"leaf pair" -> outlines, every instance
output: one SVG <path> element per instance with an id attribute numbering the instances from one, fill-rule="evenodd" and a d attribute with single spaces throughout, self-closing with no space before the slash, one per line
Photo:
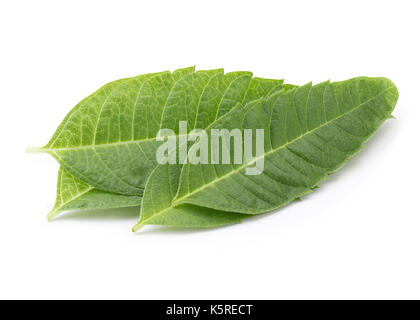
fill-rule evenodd
<path id="1" fill-rule="evenodd" d="M 224 74 L 222 70 L 194 71 L 194 67 L 175 71 L 144 75 L 109 83 L 81 102 L 67 115 L 48 144 L 40 150 L 52 154 L 60 163 L 57 203 L 48 217 L 52 218 L 64 210 L 88 208 L 106 208 L 141 205 L 140 221 L 132 230 L 138 230 L 142 225 L 151 224 L 198 228 L 218 226 L 236 222 L 247 217 L 273 210 L 311 191 L 317 184 L 342 165 L 361 148 L 363 144 L 391 114 L 399 95 L 392 82 L 384 78 L 358 78 L 336 83 L 325 82 L 314 86 L 310 84 L 300 87 L 284 85 L 283 81 L 255 78 L 248 72 L 235 72 Z M 182 135 L 177 127 L 180 121 L 187 121 L 187 133 L 197 128 L 205 129 L 209 134 L 211 129 L 264 129 L 264 153 L 259 157 L 264 159 L 264 171 L 259 175 L 247 175 L 246 170 L 254 165 L 258 159 L 243 159 L 242 164 L 157 164 L 156 152 L 162 142 L 155 139 L 160 129 L 172 129 L 179 141 Z"/>

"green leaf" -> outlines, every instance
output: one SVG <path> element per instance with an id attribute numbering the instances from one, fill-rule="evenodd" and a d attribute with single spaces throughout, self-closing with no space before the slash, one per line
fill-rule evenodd
<path id="1" fill-rule="evenodd" d="M 164 128 L 173 129 L 178 135 L 178 121 L 184 120 L 188 121 L 188 131 L 198 126 L 205 128 L 222 116 L 238 104 L 244 104 L 258 97 L 271 94 L 281 89 L 283 81 L 253 78 L 250 72 L 235 72 L 224 74 L 222 69 L 194 72 L 194 67 L 174 71 L 142 75 L 137 77 L 119 80 L 109 83 L 81 102 L 66 116 L 47 145 L 39 150 L 50 154 L 55 157 L 66 170 L 74 176 L 97 189 L 120 194 L 141 196 L 148 176 L 156 166 L 156 149 L 162 144 L 155 139 L 159 129 Z"/>
<path id="2" fill-rule="evenodd" d="M 326 82 L 313 86 L 309 84 L 292 90 L 278 92 L 256 103 L 251 108 L 243 109 L 242 115 L 235 113 L 230 118 L 226 118 L 222 127 L 246 129 L 265 129 L 264 152 L 262 156 L 265 166 L 261 175 L 246 175 L 245 170 L 255 164 L 256 159 L 239 165 L 186 164 L 182 167 L 168 165 L 158 166 L 148 180 L 142 201 L 140 221 L 132 230 L 136 231 L 145 224 L 174 224 L 172 215 L 176 213 L 179 227 L 183 224 L 182 216 L 187 205 L 211 209 L 227 215 L 233 212 L 248 215 L 253 215 L 271 211 L 312 191 L 320 181 L 325 179 L 361 149 L 364 143 L 380 126 L 390 116 L 398 98 L 398 92 L 394 84 L 388 79 L 362 77 L 340 82 Z M 195 217 L 194 221 L 188 220 L 188 225 L 196 227 L 208 226 Z"/>
<path id="3" fill-rule="evenodd" d="M 121 195 L 98 190 L 88 185 L 79 179 L 68 173 L 64 168 L 60 167 L 58 175 L 57 190 L 57 197 L 54 207 L 47 216 L 48 220 L 52 220 L 64 211 L 71 210 L 104 209 L 139 206 L 141 202 L 141 197 Z"/>

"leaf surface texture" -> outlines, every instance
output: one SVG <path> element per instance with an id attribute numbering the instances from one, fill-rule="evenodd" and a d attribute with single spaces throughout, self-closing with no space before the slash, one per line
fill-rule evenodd
<path id="1" fill-rule="evenodd" d="M 283 90 L 257 102 L 251 109 L 241 108 L 241 112 L 224 121 L 224 128 L 265 128 L 264 171 L 259 175 L 245 175 L 245 169 L 253 165 L 255 161 L 238 165 L 204 164 L 195 165 L 187 164 L 177 170 L 169 165 L 158 166 L 149 179 L 143 197 L 140 220 L 134 231 L 146 224 L 160 224 L 176 209 L 178 216 L 183 205 L 192 205 L 228 213 L 237 213 L 251 215 L 267 212 L 278 208 L 313 190 L 319 182 L 325 179 L 362 148 L 363 144 L 391 114 L 398 97 L 398 91 L 392 82 L 384 78 L 360 78 L 333 83 L 325 82 L 314 86 L 310 84 L 287 91 Z M 168 179 L 176 180 L 168 193 L 155 192 L 165 185 L 170 185 Z"/>

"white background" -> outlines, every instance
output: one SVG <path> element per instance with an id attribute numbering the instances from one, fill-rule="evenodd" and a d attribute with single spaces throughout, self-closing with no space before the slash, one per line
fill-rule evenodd
<path id="1" fill-rule="evenodd" d="M 340 298 L 420 298 L 419 121 L 420 25 L 418 1 L 200 1 L 15 1 L 0 2 L 0 131 L 2 141 L 0 163 L 0 298 L 166 298 L 171 299 Z M 384 76 L 394 80 L 401 95 L 394 113 L 397 119 L 387 121 L 362 152 L 312 194 L 274 213 L 236 225 L 208 231 L 180 231 L 146 228 L 138 234 L 132 234 L 130 228 L 137 221 L 138 209 L 70 214 L 49 224 L 45 218 L 55 199 L 57 164 L 49 155 L 25 154 L 26 146 L 43 146 L 72 106 L 105 83 L 119 78 L 195 65 L 200 69 L 224 67 L 226 71 L 249 70 L 259 77 L 285 78 L 288 83 L 304 84 L 310 81 L 341 80 L 356 76 Z"/>

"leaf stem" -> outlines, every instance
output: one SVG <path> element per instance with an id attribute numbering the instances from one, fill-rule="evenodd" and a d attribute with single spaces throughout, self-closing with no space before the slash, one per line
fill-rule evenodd
<path id="1" fill-rule="evenodd" d="M 143 221 L 139 221 L 136 225 L 132 227 L 132 232 L 136 232 L 140 230 L 145 224 L 145 222 Z"/>
<path id="2" fill-rule="evenodd" d="M 47 215 L 47 219 L 49 223 L 50 222 L 56 218 L 60 212 L 61 211 L 59 211 L 55 209 L 51 210 Z"/>
<path id="3" fill-rule="evenodd" d="M 26 149 L 26 153 L 43 153 L 45 152 L 44 148 L 40 147 L 29 147 Z"/>

